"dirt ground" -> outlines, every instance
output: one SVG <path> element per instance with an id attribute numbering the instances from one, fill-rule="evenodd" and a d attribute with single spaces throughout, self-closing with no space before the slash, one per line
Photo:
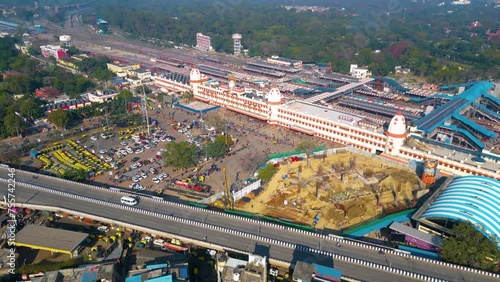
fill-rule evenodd
<path id="1" fill-rule="evenodd" d="M 384 212 L 388 213 L 405 209 L 414 204 L 414 191 L 425 188 L 415 173 L 409 170 L 389 164 L 378 159 L 345 151 L 323 159 L 311 159 L 309 169 L 305 160 L 281 165 L 280 169 L 271 181 L 259 193 L 247 195 L 247 201 L 240 201 L 235 205 L 239 209 L 277 218 L 285 219 L 308 225 L 312 224 L 317 215 L 320 219 L 315 227 L 320 228 L 341 229 L 367 220 Z"/>

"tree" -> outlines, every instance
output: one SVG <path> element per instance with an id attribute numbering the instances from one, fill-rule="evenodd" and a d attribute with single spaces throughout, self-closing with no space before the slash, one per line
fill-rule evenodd
<path id="1" fill-rule="evenodd" d="M 57 110 L 50 112 L 48 116 L 48 120 L 52 123 L 56 125 L 58 127 L 64 127 L 68 124 L 70 120 L 69 116 L 67 112 L 61 109 L 57 109 Z"/>
<path id="2" fill-rule="evenodd" d="M 228 147 L 232 146 L 234 143 L 230 135 L 223 134 L 225 135 L 220 135 L 216 136 L 214 142 L 218 142 L 222 143 Z"/>
<path id="3" fill-rule="evenodd" d="M 470 223 L 466 222 L 461 222 L 453 227 L 451 231 L 453 236 L 447 237 L 441 247 L 441 255 L 444 260 L 457 264 L 490 271 L 498 271 L 495 264 L 500 258 L 500 254 L 496 244 L 489 240 Z"/>
<path id="4" fill-rule="evenodd" d="M 67 170 L 65 170 L 63 174 L 60 176 L 63 178 L 75 181 L 83 181 L 87 179 L 88 175 L 88 174 L 85 170 L 69 169 Z"/>
<path id="5" fill-rule="evenodd" d="M 207 157 L 212 158 L 219 158 L 225 155 L 227 148 L 227 147 L 224 142 L 220 142 L 214 141 L 216 142 L 211 142 L 205 145 L 205 147 L 202 151 L 206 152 Z"/>
<path id="6" fill-rule="evenodd" d="M 21 133 L 24 129 L 26 125 L 26 124 L 23 119 L 21 119 L 18 115 L 17 116 L 13 110 L 9 110 L 5 116 L 3 120 L 3 125 L 5 132 L 8 136 L 13 136 Z"/>
<path id="7" fill-rule="evenodd" d="M 120 92 L 117 96 L 117 100 L 125 100 L 130 101 L 133 97 L 133 93 L 129 90 L 122 90 L 124 91 L 120 91 Z"/>
<path id="8" fill-rule="evenodd" d="M 38 118 L 43 115 L 43 112 L 40 106 L 41 104 L 38 100 L 32 97 L 25 99 L 20 102 L 20 113 L 25 117 L 29 118 L 33 120 Z"/>
<path id="9" fill-rule="evenodd" d="M 187 168 L 196 164 L 198 160 L 198 150 L 195 145 L 190 143 L 186 141 L 180 142 L 170 142 L 165 145 L 166 150 L 163 154 L 164 164 L 167 166 L 172 166 L 178 168 Z"/>
<path id="10" fill-rule="evenodd" d="M 268 163 L 264 168 L 260 168 L 258 171 L 258 178 L 263 180 L 265 182 L 269 182 L 272 178 L 274 175 L 279 169 L 272 164 L 273 163 Z"/>
<path id="11" fill-rule="evenodd" d="M 307 161 L 307 167 L 309 167 L 310 163 L 310 157 L 313 151 L 316 147 L 316 145 L 313 141 L 309 140 L 305 140 L 297 144 L 296 150 L 300 151 L 304 151 L 305 155 L 306 153 Z"/>
<path id="12" fill-rule="evenodd" d="M 194 93 L 191 91 L 185 91 L 182 96 L 182 97 L 188 101 L 192 101 L 194 97 Z"/>

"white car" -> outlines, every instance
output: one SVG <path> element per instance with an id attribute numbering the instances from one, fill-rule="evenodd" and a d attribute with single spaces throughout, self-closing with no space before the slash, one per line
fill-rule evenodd
<path id="1" fill-rule="evenodd" d="M 157 170 L 154 168 L 150 168 L 149 172 L 150 170 L 150 173 L 155 174 L 157 173 Z"/>
<path id="2" fill-rule="evenodd" d="M 140 181 L 142 179 L 134 177 L 133 176 L 132 181 L 136 183 Z"/>
<path id="3" fill-rule="evenodd" d="M 97 230 L 105 233 L 109 232 L 110 228 L 107 226 L 99 226 Z"/>
<path id="4" fill-rule="evenodd" d="M 97 137 L 95 136 L 93 136 L 89 138 L 92 140 L 95 141 L 97 140 Z"/>
<path id="5" fill-rule="evenodd" d="M 146 144 L 147 145 L 144 145 L 145 150 L 146 149 L 150 149 L 151 147 L 150 146 Z"/>
<path id="6" fill-rule="evenodd" d="M 106 163 L 107 161 L 108 163 L 113 161 L 114 160 L 110 157 L 109 157 L 105 159 Z"/>
<path id="7" fill-rule="evenodd" d="M 156 239 L 153 241 L 153 245 L 160 246 L 160 247 L 164 245 L 166 243 L 165 240 L 161 239 Z"/>
<path id="8" fill-rule="evenodd" d="M 133 187 L 133 189 L 141 191 L 147 189 L 142 185 L 138 184 L 137 186 Z"/>
<path id="9" fill-rule="evenodd" d="M 156 184 L 160 183 L 160 179 L 156 178 L 153 178 L 152 182 L 155 184 Z"/>
<path id="10" fill-rule="evenodd" d="M 105 154 L 107 151 L 103 149 L 98 152 L 101 154 Z"/>
<path id="11" fill-rule="evenodd" d="M 127 142 L 123 141 L 120 143 L 122 146 L 126 146 L 129 144 Z"/>
<path id="12" fill-rule="evenodd" d="M 140 175 L 142 178 L 143 179 L 147 178 L 149 176 L 145 173 L 141 173 Z"/>
<path id="13" fill-rule="evenodd" d="M 133 189 L 137 184 L 138 183 L 131 183 L 129 186 L 129 188 Z"/>
<path id="14" fill-rule="evenodd" d="M 159 175 L 163 178 L 168 178 L 169 175 L 166 173 L 162 173 Z"/>
<path id="15" fill-rule="evenodd" d="M 144 149 L 140 148 L 141 149 L 137 149 L 135 152 L 136 154 L 140 154 L 144 152 Z"/>
<path id="16" fill-rule="evenodd" d="M 136 169 L 138 167 L 137 164 L 133 163 L 135 164 L 131 164 L 130 168 L 131 166 L 131 169 Z"/>
<path id="17" fill-rule="evenodd" d="M 147 160 L 151 163 L 154 163 L 155 161 L 155 159 L 154 158 L 150 158 Z"/>

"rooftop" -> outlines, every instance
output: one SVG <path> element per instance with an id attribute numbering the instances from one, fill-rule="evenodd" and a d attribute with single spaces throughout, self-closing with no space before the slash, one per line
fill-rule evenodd
<path id="1" fill-rule="evenodd" d="M 65 252 L 72 252 L 79 246 L 82 241 L 86 239 L 89 234 L 47 227 L 35 225 L 27 225 L 16 234 L 16 245 L 21 246 L 51 250 Z"/>
<path id="2" fill-rule="evenodd" d="M 325 119 L 330 121 L 342 123 L 350 125 L 354 125 L 358 122 L 364 118 L 359 116 L 346 113 L 342 113 L 325 107 L 313 104 L 303 102 L 299 101 L 292 101 L 281 106 L 281 108 L 293 110 L 302 113 L 314 116 Z"/>

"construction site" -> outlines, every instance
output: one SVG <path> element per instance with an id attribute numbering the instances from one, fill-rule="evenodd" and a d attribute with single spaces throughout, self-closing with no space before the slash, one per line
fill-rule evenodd
<path id="1" fill-rule="evenodd" d="M 415 206 L 417 191 L 426 189 L 426 185 L 422 183 L 414 171 L 399 165 L 387 162 L 378 157 L 359 154 L 348 151 L 339 151 L 331 156 L 310 159 L 297 162 L 285 161 L 279 164 L 279 170 L 271 180 L 260 189 L 256 190 L 234 204 L 235 209 L 322 229 L 326 228 L 336 230 L 340 230 L 376 217 L 404 210 Z"/>

